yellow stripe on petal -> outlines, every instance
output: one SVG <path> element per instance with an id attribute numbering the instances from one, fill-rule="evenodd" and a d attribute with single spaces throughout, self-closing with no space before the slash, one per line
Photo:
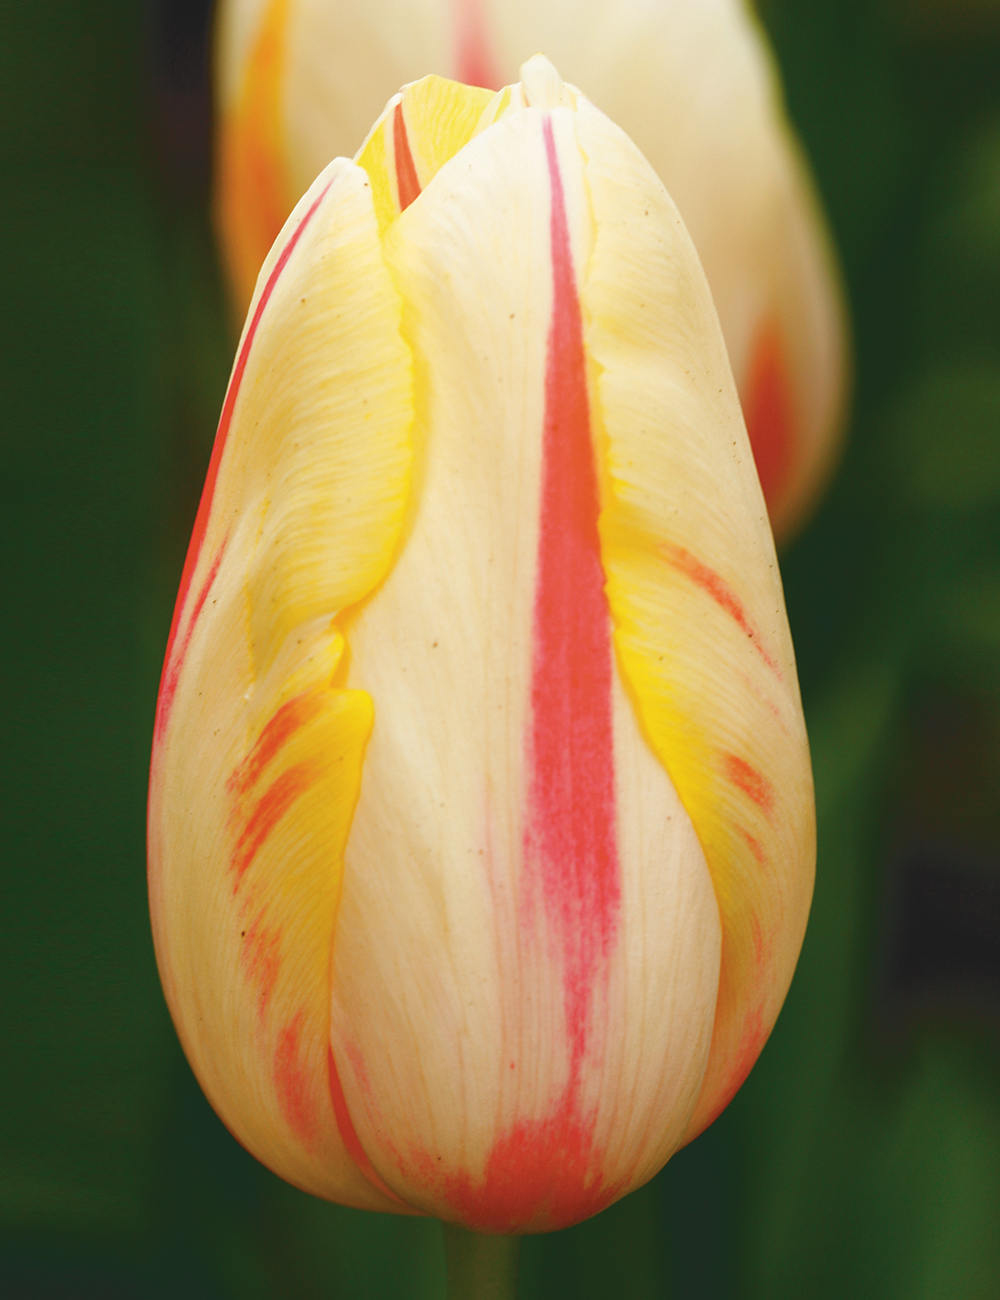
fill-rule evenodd
<path id="1" fill-rule="evenodd" d="M 290 0 L 269 0 L 243 72 L 240 87 L 234 102 L 220 106 L 216 211 L 231 284 L 241 311 L 249 304 L 259 270 L 294 203 L 286 160 L 283 134 L 282 87 L 286 58 L 286 39 Z"/>
<path id="2" fill-rule="evenodd" d="M 348 837 L 374 712 L 368 694 L 345 688 L 346 646 L 334 619 L 371 594 L 389 571 L 408 500 L 413 412 L 411 356 L 399 333 L 403 305 L 384 265 L 368 176 L 341 158 L 328 166 L 294 211 L 262 269 L 234 369 L 178 605 L 161 691 L 150 792 L 150 894 L 158 961 L 172 1013 L 197 1076 L 225 1122 L 248 1148 L 288 1180 L 319 1195 L 370 1208 L 399 1209 L 395 1199 L 359 1169 L 364 1153 L 338 1123 L 339 1084 L 331 1087 L 329 1041 L 331 955 Z"/>
<path id="3" fill-rule="evenodd" d="M 494 97 L 493 92 L 432 75 L 410 84 L 391 99 L 354 160 L 369 173 L 381 232 L 408 206 L 444 165 L 477 133 L 484 108 Z"/>
<path id="4" fill-rule="evenodd" d="M 736 1091 L 766 1040 L 788 987 L 803 935 L 811 894 L 815 851 L 811 775 L 791 644 L 772 541 L 721 333 L 703 273 L 675 206 L 632 142 L 580 97 L 576 119 L 594 215 L 596 245 L 581 295 L 605 462 L 600 533 L 619 663 L 648 740 L 667 769 L 698 834 L 711 872 L 723 926 L 722 968 L 711 1057 L 687 1139 L 712 1120 Z"/>

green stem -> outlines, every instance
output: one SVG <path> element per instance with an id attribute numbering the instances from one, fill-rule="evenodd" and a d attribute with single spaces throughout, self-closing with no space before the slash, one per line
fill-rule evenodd
<path id="1" fill-rule="evenodd" d="M 483 1235 L 467 1231 L 444 1222 L 443 1226 L 447 1271 L 447 1300 L 512 1300 L 516 1298 L 520 1237 Z"/>

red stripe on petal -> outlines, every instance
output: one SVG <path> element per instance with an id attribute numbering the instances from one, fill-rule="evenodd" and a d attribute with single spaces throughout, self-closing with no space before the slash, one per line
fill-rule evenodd
<path id="1" fill-rule="evenodd" d="M 791 474 L 794 451 L 794 423 L 792 394 L 780 331 L 776 323 L 768 320 L 759 327 L 753 343 L 744 409 L 747 429 L 762 489 L 768 509 L 772 512 L 785 490 Z"/>
<path id="2" fill-rule="evenodd" d="M 241 346 L 227 390 L 204 486 L 186 558 L 168 639 L 154 730 L 155 742 L 160 739 L 167 725 L 180 673 L 196 620 L 205 601 L 200 599 L 187 625 L 184 637 L 176 657 L 173 652 L 210 517 L 218 473 L 231 425 L 233 413 L 250 353 L 263 312 L 291 255 L 330 188 L 332 180 L 321 191 L 290 236 L 268 278 Z"/>
<path id="3" fill-rule="evenodd" d="M 404 210 L 422 193 L 409 145 L 407 131 L 401 103 L 397 103 L 393 117 L 393 137 L 398 198 L 400 211 Z"/>
<path id="4" fill-rule="evenodd" d="M 348 1153 L 360 1170 L 372 1185 L 399 1205 L 404 1203 L 385 1183 L 375 1169 L 361 1143 L 353 1124 L 333 1054 L 332 1049 L 328 1048 L 328 1074 L 330 1095 L 341 1138 Z"/>
<path id="5" fill-rule="evenodd" d="M 187 623 L 182 641 L 178 652 L 171 663 L 169 642 L 158 703 L 154 735 L 158 736 L 169 715 L 177 688 L 181 669 L 197 622 L 218 573 L 228 539 L 227 537 L 216 554 L 197 598 L 190 618 Z"/>

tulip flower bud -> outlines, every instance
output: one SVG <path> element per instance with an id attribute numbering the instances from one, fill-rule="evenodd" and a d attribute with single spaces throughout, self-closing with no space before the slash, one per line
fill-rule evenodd
<path id="1" fill-rule="evenodd" d="M 250 1151 L 298 1187 L 354 1206 L 429 1213 L 483 1231 L 516 1233 L 559 1228 L 594 1213 L 648 1179 L 726 1106 L 764 1045 L 791 980 L 810 901 L 815 853 L 811 769 L 772 538 L 710 290 L 674 203 L 633 143 L 539 56 L 499 95 L 429 76 L 393 97 L 355 161 L 333 160 L 300 200 L 263 265 L 239 347 L 171 628 L 155 730 L 149 817 L 151 909 L 162 984 L 188 1057 L 216 1111 Z"/>
<path id="2" fill-rule="evenodd" d="M 244 312 L 265 254 L 294 203 L 334 154 L 351 154 L 388 96 L 401 84 L 431 72 L 496 89 L 514 78 L 521 61 L 541 49 L 635 140 L 671 193 L 695 243 L 715 299 L 774 531 L 779 542 L 789 536 L 810 511 L 835 460 L 843 425 L 846 382 L 846 325 L 838 274 L 811 178 L 783 110 L 778 78 L 762 31 L 743 0 L 577 0 L 572 4 L 555 0 L 367 0 L 222 0 L 218 44 L 218 218 L 235 297 Z"/>

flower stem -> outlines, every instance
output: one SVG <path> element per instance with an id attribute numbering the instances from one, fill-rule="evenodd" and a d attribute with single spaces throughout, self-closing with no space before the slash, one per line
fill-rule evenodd
<path id="1" fill-rule="evenodd" d="M 484 1235 L 466 1231 L 448 1223 L 442 1223 L 443 1228 L 447 1270 L 447 1300 L 512 1300 L 516 1297 L 520 1238 L 516 1236 Z"/>

